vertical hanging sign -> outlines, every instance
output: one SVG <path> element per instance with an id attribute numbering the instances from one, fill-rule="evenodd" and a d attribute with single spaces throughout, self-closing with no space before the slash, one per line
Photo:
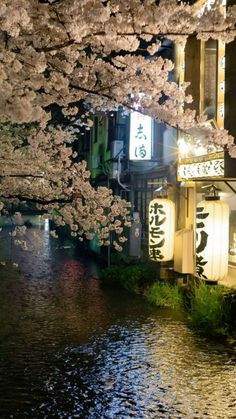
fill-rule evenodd
<path id="1" fill-rule="evenodd" d="M 222 279 L 227 275 L 228 267 L 228 251 L 229 229 L 229 206 L 223 201 L 219 200 L 219 197 L 214 197 L 212 198 L 207 198 L 199 203 L 197 206 L 196 215 L 196 274 L 201 278 L 207 280 L 212 280 L 216 281 Z"/>
<path id="2" fill-rule="evenodd" d="M 151 160 L 152 156 L 152 118 L 149 117 L 138 112 L 132 112 L 130 115 L 130 128 L 129 151 L 129 160 Z"/>
<path id="3" fill-rule="evenodd" d="M 170 200 L 165 198 L 156 198 L 151 201 L 149 205 L 149 255 L 150 259 L 157 261 L 168 261 L 173 259 L 174 247 L 175 218 L 175 207 L 174 203 Z"/>

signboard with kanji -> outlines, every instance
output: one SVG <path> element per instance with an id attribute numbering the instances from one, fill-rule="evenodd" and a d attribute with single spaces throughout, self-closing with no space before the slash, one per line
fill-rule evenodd
<path id="1" fill-rule="evenodd" d="M 143 115 L 138 112 L 132 112 L 130 116 L 130 130 L 129 153 L 129 160 L 151 160 L 152 156 L 152 119 L 145 115 Z"/>
<path id="2" fill-rule="evenodd" d="M 149 258 L 155 261 L 160 261 L 164 262 L 173 259 L 174 245 L 175 219 L 175 205 L 171 200 L 163 198 L 157 198 L 150 201 L 149 206 L 149 217 L 148 221 L 149 227 Z"/>

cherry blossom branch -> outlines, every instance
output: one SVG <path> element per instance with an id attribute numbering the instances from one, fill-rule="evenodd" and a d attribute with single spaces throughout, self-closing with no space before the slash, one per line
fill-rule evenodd
<path id="1" fill-rule="evenodd" d="M 57 204 L 70 204 L 73 202 L 73 198 L 67 198 L 69 199 L 64 198 L 61 198 L 45 199 L 37 197 L 32 197 L 22 196 L 21 194 L 9 195 L 11 194 L 7 195 L 0 194 L 0 198 L 5 199 L 16 199 L 20 201 L 25 202 L 37 203 L 42 205 Z"/>
<path id="2" fill-rule="evenodd" d="M 160 40 L 164 38 L 181 37 L 187 37 L 191 36 L 192 37 L 201 36 L 201 34 L 205 35 L 209 35 L 210 38 L 214 34 L 221 35 L 231 34 L 235 33 L 235 28 L 230 28 L 222 29 L 212 28 L 212 32 L 209 28 L 207 30 L 203 30 L 190 32 L 169 31 L 156 34 L 151 32 L 147 32 L 143 31 L 142 34 L 135 32 L 118 32 L 117 35 L 119 37 L 137 37 L 140 41 L 142 38 L 142 36 L 147 36 L 152 37 L 152 41 L 155 40 Z M 68 39 L 70 40 L 63 42 L 65 43 L 57 44 L 47 47 L 37 47 L 34 49 L 38 52 L 46 52 L 44 53 L 56 51 L 74 45 L 83 46 L 84 49 L 84 44 L 73 39 Z M 99 32 L 95 32 L 92 37 L 106 37 L 107 33 L 103 31 Z M 87 36 L 82 39 L 86 44 L 86 38 L 89 38 L 88 43 L 91 39 L 91 36 Z M 69 37 L 69 33 L 67 32 L 67 37 Z"/>
<path id="3" fill-rule="evenodd" d="M 44 176 L 42 175 L 25 174 L 5 174 L 7 175 L 0 174 L 0 178 L 36 178 L 34 179 L 40 178 L 44 178 Z"/>
<path id="4" fill-rule="evenodd" d="M 122 106 L 127 109 L 134 112 L 137 112 L 137 108 L 134 107 L 129 104 L 124 102 L 124 103 L 117 102 L 113 97 L 101 92 L 101 90 L 99 91 L 90 90 L 82 87 L 82 86 L 75 85 L 72 83 L 70 83 L 70 86 L 75 89 L 78 90 L 82 91 L 89 94 L 94 95 L 99 97 L 102 96 L 107 99 L 113 102 L 114 104 L 115 102 L 117 106 Z M 173 125 L 165 121 L 162 121 L 163 123 L 171 128 L 178 128 L 178 126 L 177 125 Z M 139 108 L 138 112 L 144 115 L 146 115 L 145 111 L 140 109 Z"/>

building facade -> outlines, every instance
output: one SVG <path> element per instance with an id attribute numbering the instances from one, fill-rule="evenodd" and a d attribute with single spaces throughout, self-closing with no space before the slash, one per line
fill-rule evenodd
<path id="1" fill-rule="evenodd" d="M 179 130 L 168 127 L 136 112 L 128 113 L 121 109 L 117 112 L 95 115 L 93 128 L 85 133 L 80 152 L 87 161 L 94 184 L 107 186 L 131 203 L 132 228 L 127 232 L 128 243 L 124 250 L 130 256 L 138 259 L 150 257 L 168 268 L 172 268 L 177 276 L 195 276 L 211 281 L 216 281 L 236 287 L 236 160 L 231 158 L 222 148 L 206 144 L 202 133 L 197 131 L 188 135 Z M 195 98 L 190 106 L 200 114 L 204 114 L 207 118 L 206 126 L 227 129 L 236 138 L 236 108 L 233 103 L 236 93 L 236 68 L 234 64 L 236 43 L 232 42 L 227 45 L 220 41 L 211 40 L 201 41 L 192 35 L 185 46 L 175 46 L 172 52 L 175 62 L 175 77 L 178 82 L 187 81 L 191 82 L 188 93 Z M 218 203 L 225 202 L 229 209 L 228 216 L 229 222 L 226 251 L 220 250 L 220 254 L 225 253 L 224 258 L 228 265 L 219 278 L 217 273 L 205 274 L 208 261 L 203 256 L 202 249 L 210 239 L 210 233 L 201 226 L 207 226 L 209 208 L 203 213 L 202 206 L 208 193 L 207 200 Z M 158 258 L 160 243 L 165 243 L 157 237 L 159 233 L 164 234 L 158 225 L 163 222 L 158 207 L 163 212 L 163 205 L 156 201 L 150 208 L 150 204 L 161 197 L 175 203 L 174 220 L 175 227 L 173 256 L 168 261 Z M 94 240 L 90 245 L 93 250 L 101 252 Z M 220 225 L 215 223 L 214 230 L 215 238 Z M 215 254 L 211 252 L 213 261 L 217 254 L 218 243 Z M 205 217 L 205 222 L 198 220 Z M 223 218 L 218 223 L 223 225 Z M 219 237 L 218 242 L 224 242 Z M 213 249 L 214 240 L 210 247 Z M 170 42 L 167 49 L 170 51 Z"/>
<path id="2" fill-rule="evenodd" d="M 224 261 L 227 261 L 227 267 L 219 278 L 216 272 L 208 275 L 207 279 L 236 287 L 236 160 L 231 158 L 226 151 L 219 147 L 206 145 L 200 133 L 196 133 L 192 137 L 178 132 L 178 154 L 177 179 L 181 192 L 178 197 L 179 213 L 176 236 L 176 241 L 181 243 L 183 247 L 184 235 L 189 234 L 185 244 L 187 248 L 192 248 L 192 255 L 188 253 L 188 259 L 193 258 L 187 270 L 191 274 L 204 278 L 204 270 L 200 269 L 199 276 L 199 257 L 203 257 L 203 251 L 201 245 L 199 248 L 199 205 L 210 199 L 207 195 L 211 195 L 213 200 L 216 192 L 222 204 L 226 203 L 229 209 L 228 217 L 229 221 L 229 227 L 224 227 L 225 232 L 228 228 L 227 248 L 224 252 Z M 192 105 L 198 112 L 206 115 L 209 126 L 228 129 L 231 135 L 236 136 L 236 124 L 234 100 L 236 92 L 234 56 L 235 58 L 236 45 L 235 41 L 226 45 L 222 42 L 210 39 L 204 43 L 193 37 L 188 40 L 185 49 L 179 52 L 179 77 L 192 83 L 189 92 L 194 98 Z M 217 235 L 221 228 L 222 220 L 217 223 L 214 227 L 213 235 L 215 240 L 211 245 L 212 250 L 215 243 L 219 240 L 214 255 L 215 265 L 219 258 L 217 251 L 220 247 L 220 239 Z M 174 269 L 180 268 L 184 263 L 185 258 L 184 254 L 176 254 L 174 260 Z M 210 234 L 208 230 L 208 241 L 210 243 Z"/>

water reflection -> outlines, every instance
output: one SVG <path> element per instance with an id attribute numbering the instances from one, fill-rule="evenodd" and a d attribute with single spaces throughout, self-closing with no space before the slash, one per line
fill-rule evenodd
<path id="1" fill-rule="evenodd" d="M 14 258 L 22 267 L 22 273 L 2 267 L 0 274 L 0 418 L 92 418 L 138 418 L 200 418 L 236 418 L 236 380 L 235 367 L 236 355 L 235 348 L 222 343 L 210 342 L 197 336 L 189 330 L 182 318 L 168 311 L 158 310 L 146 304 L 139 298 L 117 290 L 103 289 L 94 276 L 96 266 L 79 253 L 77 247 L 51 239 L 42 228 L 39 252 L 22 252 L 15 248 Z"/>

